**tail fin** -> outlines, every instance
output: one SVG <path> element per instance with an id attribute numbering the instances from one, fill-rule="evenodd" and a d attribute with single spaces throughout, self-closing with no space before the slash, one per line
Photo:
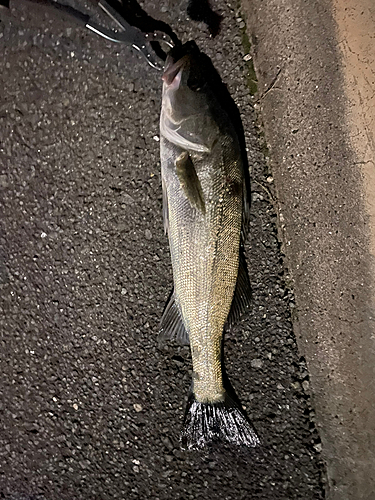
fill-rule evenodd
<path id="1" fill-rule="evenodd" d="M 255 447 L 261 443 L 255 431 L 240 409 L 232 399 L 227 394 L 224 402 L 214 403 L 199 403 L 192 395 L 189 399 L 186 411 L 184 425 L 181 436 L 181 441 L 184 448 L 191 449 L 198 449 L 213 441 L 226 441 L 238 445 L 243 445 L 251 447 Z"/>

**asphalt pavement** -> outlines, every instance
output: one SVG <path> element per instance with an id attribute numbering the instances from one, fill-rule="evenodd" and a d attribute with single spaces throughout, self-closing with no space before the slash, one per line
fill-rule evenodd
<path id="1" fill-rule="evenodd" d="M 253 294 L 252 308 L 225 336 L 225 359 L 228 376 L 262 440 L 262 446 L 254 450 L 218 445 L 201 452 L 181 451 L 179 437 L 191 378 L 190 350 L 173 345 L 159 349 L 157 338 L 159 321 L 173 282 L 167 239 L 163 232 L 158 127 L 161 93 L 161 76 L 128 48 L 109 43 L 46 12 L 18 3 L 15 17 L 0 25 L 0 140 L 0 207 L 1 213 L 0 316 L 0 498 L 6 500 L 213 499 L 315 500 L 324 498 L 325 471 L 320 456 L 321 443 L 315 427 L 305 360 L 298 353 L 291 321 L 294 303 L 277 236 L 273 181 L 266 165 L 267 148 L 260 133 L 249 84 L 252 76 L 242 17 L 235 4 L 219 0 L 214 7 L 223 17 L 220 33 L 212 40 L 204 24 L 187 19 L 186 2 L 144 2 L 147 13 L 170 24 L 182 41 L 193 39 L 211 58 L 241 112 L 252 179 L 252 208 L 246 252 Z M 93 13 L 83 1 L 70 4 Z"/>

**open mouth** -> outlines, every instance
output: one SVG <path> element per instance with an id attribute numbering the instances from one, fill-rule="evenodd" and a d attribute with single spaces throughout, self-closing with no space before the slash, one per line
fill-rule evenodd
<path id="1" fill-rule="evenodd" d="M 167 57 L 166 66 L 162 79 L 167 85 L 171 85 L 175 80 L 178 75 L 181 74 L 182 70 L 189 66 L 190 56 L 186 55 L 181 58 L 175 62 L 174 62 L 173 58 L 169 56 Z"/>

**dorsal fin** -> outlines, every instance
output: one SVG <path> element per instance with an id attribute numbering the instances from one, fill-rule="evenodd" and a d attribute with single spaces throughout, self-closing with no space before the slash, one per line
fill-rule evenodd
<path id="1" fill-rule="evenodd" d="M 246 262 L 244 254 L 242 247 L 241 247 L 240 251 L 239 268 L 236 286 L 229 315 L 228 314 L 227 325 L 230 327 L 234 325 L 240 318 L 245 311 L 249 308 L 251 301 L 251 288 L 250 281 L 248 275 Z"/>

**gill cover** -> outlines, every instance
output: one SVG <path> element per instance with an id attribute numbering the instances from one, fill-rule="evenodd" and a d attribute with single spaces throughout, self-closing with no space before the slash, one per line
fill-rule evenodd
<path id="1" fill-rule="evenodd" d="M 162 106 L 160 122 L 161 135 L 169 141 L 187 151 L 202 153 L 209 153 L 218 137 L 219 131 L 211 111 L 211 103 L 212 97 L 202 65 L 201 54 L 194 43 L 190 42 L 171 51 L 167 59 L 163 79 L 163 85 Z"/>

